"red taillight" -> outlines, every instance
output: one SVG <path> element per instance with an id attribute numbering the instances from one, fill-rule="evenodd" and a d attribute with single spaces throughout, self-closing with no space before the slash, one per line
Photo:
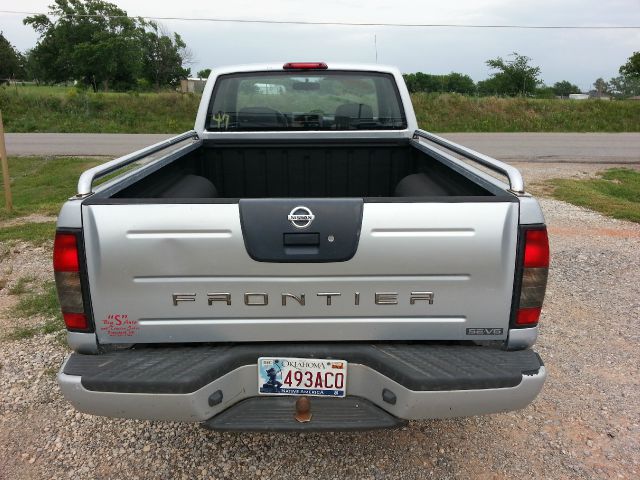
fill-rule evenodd
<path id="1" fill-rule="evenodd" d="M 524 257 L 524 268 L 548 268 L 549 264 L 549 243 L 546 229 L 530 229 L 526 231 Z"/>
<path id="2" fill-rule="evenodd" d="M 63 316 L 65 324 L 68 329 L 73 329 L 86 330 L 88 327 L 88 323 L 85 313 L 64 313 L 63 311 Z"/>
<path id="3" fill-rule="evenodd" d="M 54 272 L 59 301 L 66 327 L 70 330 L 81 330 L 85 331 L 91 328 L 85 311 L 80 270 L 80 255 L 78 243 L 78 234 L 66 231 L 56 232 L 54 244 L 53 260 Z"/>
<path id="4" fill-rule="evenodd" d="M 550 258 L 548 236 L 545 226 L 540 228 L 529 228 L 524 230 L 524 248 L 522 264 L 522 275 L 518 308 L 515 319 L 515 326 L 532 327 L 538 323 L 545 294 L 548 275 L 549 262 Z"/>
<path id="5" fill-rule="evenodd" d="M 53 262 L 54 271 L 75 272 L 79 272 L 79 259 L 77 242 L 77 238 L 75 234 L 71 233 L 58 232 L 55 236 Z"/>
<path id="6" fill-rule="evenodd" d="M 535 308 L 522 308 L 518 310 L 516 321 L 516 325 L 534 325 L 538 323 L 541 312 L 541 307 L 537 307 Z"/>
<path id="7" fill-rule="evenodd" d="M 283 65 L 283 69 L 288 70 L 324 70 L 328 69 L 327 63 L 321 62 L 288 62 Z"/>

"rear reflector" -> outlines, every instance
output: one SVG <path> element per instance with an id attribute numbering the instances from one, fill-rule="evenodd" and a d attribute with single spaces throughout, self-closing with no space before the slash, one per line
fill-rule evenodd
<path id="1" fill-rule="evenodd" d="M 84 312 L 84 307 L 81 287 L 80 276 L 78 272 L 54 272 L 55 279 L 61 308 L 63 312 Z"/>
<path id="2" fill-rule="evenodd" d="M 56 233 L 53 256 L 54 273 L 59 301 L 66 327 L 70 330 L 88 331 L 90 327 L 88 319 L 85 311 L 80 269 L 80 256 L 78 243 L 79 235 L 73 232 L 63 231 Z"/>
<path id="3" fill-rule="evenodd" d="M 523 274 L 519 308 L 528 308 L 541 306 L 544 299 L 548 274 L 548 268 L 525 268 Z"/>
<path id="4" fill-rule="evenodd" d="M 321 62 L 288 62 L 283 65 L 283 69 L 288 70 L 324 70 L 328 69 L 327 63 Z"/>
<path id="5" fill-rule="evenodd" d="M 67 329 L 80 330 L 86 330 L 88 327 L 88 322 L 85 313 L 63 313 L 64 321 Z"/>
<path id="6" fill-rule="evenodd" d="M 515 320 L 516 326 L 529 327 L 537 325 L 541 313 L 541 309 L 545 296 L 550 256 L 548 238 L 546 227 L 540 228 L 531 228 L 523 230 L 524 238 L 523 269 L 518 308 Z"/>
<path id="7" fill-rule="evenodd" d="M 518 310 L 516 322 L 517 325 L 525 326 L 533 326 L 538 323 L 541 312 L 541 307 L 534 308 L 522 308 Z"/>

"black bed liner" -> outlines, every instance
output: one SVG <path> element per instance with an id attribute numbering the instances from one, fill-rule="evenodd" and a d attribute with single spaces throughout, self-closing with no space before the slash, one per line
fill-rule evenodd
<path id="1" fill-rule="evenodd" d="M 487 346 L 386 343 L 382 344 L 338 343 L 274 344 L 263 343 L 210 346 L 139 347 L 96 355 L 71 354 L 64 368 L 64 374 L 80 376 L 82 384 L 87 390 L 128 393 L 191 393 L 238 367 L 255 364 L 260 356 L 338 359 L 368 366 L 411 390 L 418 391 L 437 391 L 503 388 L 518 386 L 524 375 L 535 375 L 543 364 L 539 356 L 533 350 L 509 351 Z"/>
<path id="2" fill-rule="evenodd" d="M 410 142 L 394 144 L 372 142 L 368 144 L 336 141 L 328 143 L 297 143 L 277 144 L 244 142 L 240 144 L 208 144 L 196 149 L 116 192 L 111 197 L 118 199 L 175 198 L 172 190 L 177 182 L 182 182 L 185 176 L 198 176 L 215 186 L 215 195 L 200 197 L 221 199 L 238 198 L 364 198 L 391 198 L 399 196 L 440 197 L 474 196 L 479 198 L 504 197 L 504 192 L 466 171 L 457 169 L 431 154 L 426 153 Z M 428 183 L 423 182 L 421 188 L 399 192 L 395 187 L 407 176 L 420 173 L 429 179 Z M 195 189 L 193 193 L 186 189 L 183 198 L 198 198 L 199 190 Z"/>

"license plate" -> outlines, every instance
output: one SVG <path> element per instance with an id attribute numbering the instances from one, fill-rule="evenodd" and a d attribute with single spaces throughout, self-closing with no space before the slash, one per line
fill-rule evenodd
<path id="1" fill-rule="evenodd" d="M 314 359 L 302 358 L 260 357 L 258 361 L 258 390 L 261 395 L 295 395 L 318 396 L 345 397 L 346 393 L 347 367 L 347 362 L 343 360 Z"/>

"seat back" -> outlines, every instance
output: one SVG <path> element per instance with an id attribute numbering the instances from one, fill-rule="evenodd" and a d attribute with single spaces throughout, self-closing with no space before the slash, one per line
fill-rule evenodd
<path id="1" fill-rule="evenodd" d="M 358 128 L 362 125 L 373 121 L 373 112 L 370 105 L 359 103 L 347 103 L 337 107 L 335 113 L 335 120 L 336 128 L 341 129 Z"/>
<path id="2" fill-rule="evenodd" d="M 286 126 L 286 120 L 283 114 L 274 109 L 267 107 L 246 107 L 248 108 L 243 108 L 238 111 L 238 122 L 241 128 L 277 128 Z"/>

